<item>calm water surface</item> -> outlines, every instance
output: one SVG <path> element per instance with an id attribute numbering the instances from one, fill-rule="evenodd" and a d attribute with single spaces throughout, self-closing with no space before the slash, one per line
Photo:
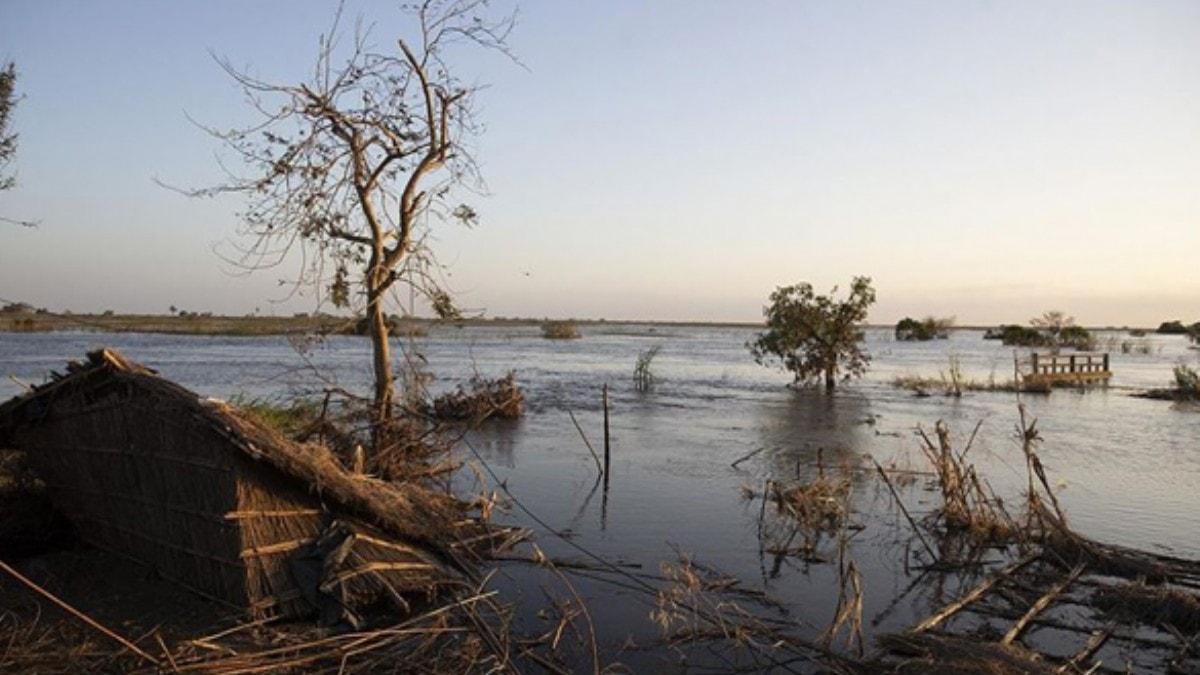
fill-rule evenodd
<path id="1" fill-rule="evenodd" d="M 1011 378 L 1013 352 L 975 331 L 956 331 L 948 341 L 896 343 L 887 331 L 868 331 L 867 345 L 874 358 L 869 376 L 831 396 L 788 389 L 788 375 L 753 364 L 744 346 L 752 329 L 613 324 L 585 327 L 581 341 L 544 341 L 537 327 L 437 327 L 413 345 L 438 377 L 433 388 L 447 388 L 476 372 L 492 377 L 514 369 L 527 395 L 529 413 L 518 422 L 491 425 L 469 436 L 470 443 L 517 497 L 547 524 L 599 555 L 657 572 L 659 564 L 684 552 L 780 599 L 792 618 L 815 634 L 834 614 L 836 569 L 831 565 L 760 557 L 757 535 L 758 507 L 740 496 L 742 485 L 761 486 L 765 478 L 812 474 L 819 449 L 829 463 L 865 455 L 921 469 L 915 429 L 945 419 L 959 444 L 983 421 L 972 454 L 978 467 L 999 493 L 1015 497 L 1025 482 L 1023 461 L 1013 433 L 1018 413 L 1014 394 L 967 393 L 960 399 L 917 396 L 889 385 L 896 375 L 937 375 L 955 355 L 970 378 Z M 1113 387 L 1088 392 L 1062 391 L 1024 398 L 1043 434 L 1042 458 L 1075 529 L 1100 540 L 1200 558 L 1200 413 L 1193 408 L 1128 396 L 1131 389 L 1166 386 L 1175 363 L 1199 361 L 1182 336 L 1149 336 L 1150 354 L 1112 354 Z M 280 396 L 321 388 L 315 369 L 342 386 L 367 389 L 369 342 L 340 336 L 311 348 L 306 365 L 285 337 L 214 337 L 84 333 L 0 334 L 0 373 L 32 383 L 96 346 L 111 346 L 205 396 Z M 899 629 L 958 591 L 952 582 L 905 591 L 913 578 L 903 568 L 909 534 L 879 483 L 864 476 L 855 483 L 855 519 L 866 527 L 854 539 L 849 553 L 863 572 L 869 631 Z M 666 667 L 673 654 L 644 649 L 660 635 L 647 618 L 651 605 L 645 597 L 581 578 L 577 587 L 590 601 L 592 616 L 607 656 L 642 669 Z M 610 385 L 614 465 L 610 491 L 595 490 L 596 468 L 566 412 L 572 410 L 597 448 L 601 438 L 600 389 Z M 545 575 L 518 565 L 504 570 L 500 582 L 512 599 L 541 603 Z M 631 377 L 636 355 L 655 344 L 662 348 L 652 367 L 659 380 L 651 393 L 636 392 Z M 933 504 L 930 494 L 918 483 L 904 490 L 911 509 L 924 514 Z M 551 555 L 579 558 L 578 551 L 543 531 L 537 543 Z M 542 530 L 527 515 L 514 508 L 508 520 Z M 0 398 L 18 393 L 19 385 L 7 378 L 0 382 Z M 766 449 L 733 469 L 730 462 L 761 447 Z"/>

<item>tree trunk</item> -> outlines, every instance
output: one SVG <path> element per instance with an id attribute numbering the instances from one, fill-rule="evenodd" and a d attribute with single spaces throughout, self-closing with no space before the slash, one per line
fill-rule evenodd
<path id="1" fill-rule="evenodd" d="M 391 417 L 393 397 L 393 378 L 391 368 L 389 337 L 389 330 L 383 300 L 383 292 L 379 290 L 379 285 L 373 277 L 369 282 L 368 303 L 369 329 L 373 351 L 373 366 L 375 383 L 374 400 L 375 427 L 373 433 L 375 451 L 380 451 L 385 436 L 385 432 Z"/>
<path id="2" fill-rule="evenodd" d="M 836 384 L 835 369 L 832 365 L 825 368 L 825 388 L 827 393 L 832 393 L 835 389 Z"/>

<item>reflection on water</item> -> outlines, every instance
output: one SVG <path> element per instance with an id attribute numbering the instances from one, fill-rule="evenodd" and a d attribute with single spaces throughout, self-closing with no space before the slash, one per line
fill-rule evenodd
<path id="1" fill-rule="evenodd" d="M 958 448 L 977 422 L 983 421 L 971 457 L 999 494 L 1015 496 L 1026 476 L 1014 432 L 1016 405 L 1012 394 L 969 393 L 962 398 L 918 398 L 887 383 L 898 374 L 936 375 L 955 353 L 969 378 L 1011 377 L 1012 351 L 964 330 L 945 342 L 895 343 L 886 331 L 868 331 L 868 347 L 875 357 L 869 377 L 833 396 L 785 388 L 788 376 L 753 364 L 743 346 L 753 333 L 749 329 L 616 325 L 586 327 L 582 341 L 544 341 L 537 327 L 436 328 L 418 345 L 443 389 L 477 372 L 495 376 L 513 368 L 527 395 L 529 413 L 520 421 L 492 424 L 470 436 L 472 445 L 519 499 L 551 526 L 599 555 L 653 572 L 679 550 L 771 592 L 800 624 L 819 629 L 834 613 L 836 574 L 834 566 L 760 557 L 756 531 L 758 508 L 740 497 L 741 485 L 761 486 L 766 477 L 787 478 L 813 471 L 819 452 L 828 467 L 865 456 L 920 467 L 914 428 L 943 418 L 954 431 Z M 1041 455 L 1075 528 L 1104 541 L 1200 557 L 1200 515 L 1195 490 L 1200 474 L 1200 414 L 1128 395 L 1126 388 L 1164 386 L 1175 363 L 1198 358 L 1180 336 L 1152 336 L 1150 354 L 1114 354 L 1112 389 L 1026 397 L 1046 440 Z M 0 374 L 36 382 L 90 348 L 108 344 L 206 396 L 277 395 L 321 387 L 283 339 L 73 333 L 0 335 Z M 925 579 L 904 570 L 911 532 L 879 485 L 860 473 L 853 486 L 854 519 L 865 528 L 854 537 L 850 553 L 864 576 L 865 617 L 875 631 L 899 628 L 959 591 L 957 579 Z M 592 619 L 613 651 L 630 638 L 647 645 L 659 636 L 647 619 L 651 607 L 646 596 L 583 578 L 578 589 L 593 600 Z M 366 387 L 369 365 L 367 340 L 339 336 L 314 349 L 309 358 L 344 387 Z M 596 490 L 596 467 L 567 413 L 572 411 L 596 448 L 601 448 L 600 389 L 605 382 L 611 387 L 613 472 L 610 490 Z M 523 597 L 540 602 L 543 578 L 532 570 L 512 569 L 498 579 L 516 603 Z M 651 393 L 636 392 L 631 379 L 637 353 L 657 343 L 663 349 L 652 364 L 658 383 Z M 647 668 L 662 668 L 661 655 L 626 649 L 620 660 Z M 918 482 L 905 493 L 916 515 L 929 511 L 933 501 Z M 538 542 L 551 556 L 579 557 L 571 546 L 543 533 Z M 16 394 L 18 384 L 0 381 L 0 395 Z M 519 524 L 534 524 L 516 509 L 508 516 Z M 760 448 L 761 452 L 732 468 L 731 462 Z"/>

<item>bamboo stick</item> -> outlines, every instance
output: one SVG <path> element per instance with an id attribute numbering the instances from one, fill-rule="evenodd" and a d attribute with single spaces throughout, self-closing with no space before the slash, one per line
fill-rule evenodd
<path id="1" fill-rule="evenodd" d="M 609 485 L 610 467 L 610 443 L 609 420 L 609 410 L 608 387 L 606 382 L 602 388 L 603 396 L 604 443 L 604 485 L 606 492 Z"/>
<path id="2" fill-rule="evenodd" d="M 1055 670 L 1056 673 L 1061 673 L 1076 672 L 1076 669 L 1093 656 L 1108 640 L 1111 636 L 1115 628 L 1115 624 L 1110 623 L 1109 625 L 1092 633 L 1091 637 L 1086 645 L 1068 661 Z"/>
<path id="3" fill-rule="evenodd" d="M 944 607 L 928 617 L 915 627 L 912 632 L 919 633 L 935 627 L 987 593 L 996 583 L 1038 558 L 1038 554 L 1030 554 L 1013 563 L 986 579 L 960 598 Z"/>
<path id="4" fill-rule="evenodd" d="M 898 506 L 919 539 L 922 543 L 930 558 L 931 563 L 937 562 L 938 557 L 930 545 L 923 536 L 918 526 L 903 504 L 889 477 L 877 461 L 871 459 L 877 471 L 884 481 Z"/>
<path id="5" fill-rule="evenodd" d="M 98 622 L 54 595 L 23 575 L 3 561 L 0 561 L 0 569 L 8 574 L 21 583 L 101 633 L 119 643 L 139 656 L 157 666 L 161 665 L 158 660 L 125 638 L 105 627 Z"/>
<path id="6" fill-rule="evenodd" d="M 1009 630 L 1001 640 L 1001 644 L 1010 645 L 1025 631 L 1031 621 L 1039 614 L 1050 606 L 1054 601 L 1084 570 L 1084 565 L 1079 564 L 1063 580 L 1054 586 L 1037 600 L 1029 609 Z"/>

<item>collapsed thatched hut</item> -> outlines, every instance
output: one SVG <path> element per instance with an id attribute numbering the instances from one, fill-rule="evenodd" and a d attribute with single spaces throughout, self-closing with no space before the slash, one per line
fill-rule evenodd
<path id="1" fill-rule="evenodd" d="M 419 486 L 391 484 L 348 472 L 324 446 L 292 442 L 226 403 L 205 399 L 108 349 L 91 353 L 87 363 L 72 363 L 66 374 L 0 406 L 0 446 L 21 450 L 46 484 L 55 506 L 73 522 L 81 537 L 92 544 L 151 566 L 162 576 L 227 605 L 245 609 L 254 617 L 307 615 L 320 610 L 327 618 L 343 617 L 356 622 L 361 606 L 389 600 L 402 607 L 415 592 L 426 593 L 461 579 L 449 542 L 463 515 L 459 501 Z"/>

